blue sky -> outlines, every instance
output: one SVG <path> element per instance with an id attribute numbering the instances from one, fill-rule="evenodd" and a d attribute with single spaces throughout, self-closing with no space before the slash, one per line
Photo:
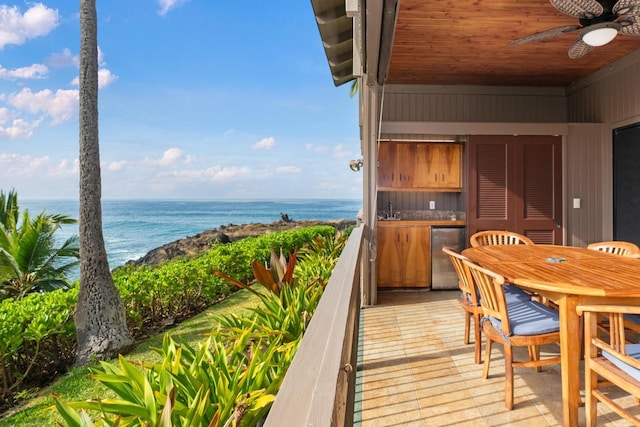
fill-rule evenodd
<path id="1" fill-rule="evenodd" d="M 309 0 L 97 0 L 100 73 L 99 109 L 103 199 L 296 199 L 319 198 L 361 199 L 363 173 L 349 170 L 348 160 L 360 158 L 357 99 L 349 96 L 349 84 L 336 88 L 333 83 Z M 0 190 L 15 189 L 21 199 L 78 198 L 78 71 L 79 37 L 78 1 L 47 1 L 38 3 L 0 0 Z"/>

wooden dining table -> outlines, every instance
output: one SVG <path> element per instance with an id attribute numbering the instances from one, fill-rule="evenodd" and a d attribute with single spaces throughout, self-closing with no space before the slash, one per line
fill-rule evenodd
<path id="1" fill-rule="evenodd" d="M 506 280 L 549 299 L 558 305 L 560 322 L 560 345 L 563 409 L 563 426 L 578 426 L 578 410 L 582 403 L 580 395 L 581 323 L 581 318 L 577 315 L 576 307 L 581 304 L 615 304 L 640 305 L 640 260 L 583 248 L 553 245 L 493 245 L 465 249 L 462 254 L 481 266 L 504 276 Z"/>

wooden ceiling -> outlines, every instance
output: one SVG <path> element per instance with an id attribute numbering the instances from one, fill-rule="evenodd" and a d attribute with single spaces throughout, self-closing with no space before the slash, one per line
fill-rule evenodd
<path id="1" fill-rule="evenodd" d="M 531 86 L 561 86 L 565 87 L 624 56 L 640 48 L 640 37 L 619 35 L 608 45 L 595 48 L 587 55 L 578 59 L 569 59 L 567 50 L 580 31 L 575 31 L 547 41 L 514 46 L 508 45 L 511 41 L 533 33 L 557 27 L 579 24 L 578 20 L 560 12 L 547 0 L 400 0 L 395 33 L 386 83 L 395 84 Z"/>

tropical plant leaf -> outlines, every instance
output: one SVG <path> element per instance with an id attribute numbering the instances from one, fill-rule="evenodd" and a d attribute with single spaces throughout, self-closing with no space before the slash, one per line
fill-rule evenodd
<path id="1" fill-rule="evenodd" d="M 275 281 L 271 271 L 267 270 L 262 264 L 257 261 L 253 261 L 252 264 L 253 273 L 256 280 L 259 283 L 267 289 L 272 292 L 278 292 L 279 286 L 277 282 Z"/>
<path id="2" fill-rule="evenodd" d="M 55 406 L 58 412 L 67 424 L 68 427 L 81 427 L 81 419 L 79 414 L 69 405 L 64 402 L 56 393 L 51 393 L 54 400 Z"/>
<path id="3" fill-rule="evenodd" d="M 235 286 L 249 291 L 258 296 L 261 296 L 261 294 L 253 289 L 250 285 L 247 284 L 233 278 L 220 271 L 216 270 L 213 274 L 225 280 Z"/>

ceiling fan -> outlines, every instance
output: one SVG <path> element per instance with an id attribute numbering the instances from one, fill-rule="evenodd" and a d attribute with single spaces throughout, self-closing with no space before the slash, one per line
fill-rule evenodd
<path id="1" fill-rule="evenodd" d="M 640 0 L 550 0 L 551 4 L 562 13 L 579 19 L 580 25 L 574 25 L 554 28 L 532 34 L 511 42 L 510 45 L 518 45 L 538 41 L 547 40 L 565 34 L 580 30 L 578 37 L 570 46 L 568 52 L 569 57 L 573 59 L 579 58 L 587 54 L 595 47 L 605 45 L 614 39 L 617 34 L 640 36 Z"/>

